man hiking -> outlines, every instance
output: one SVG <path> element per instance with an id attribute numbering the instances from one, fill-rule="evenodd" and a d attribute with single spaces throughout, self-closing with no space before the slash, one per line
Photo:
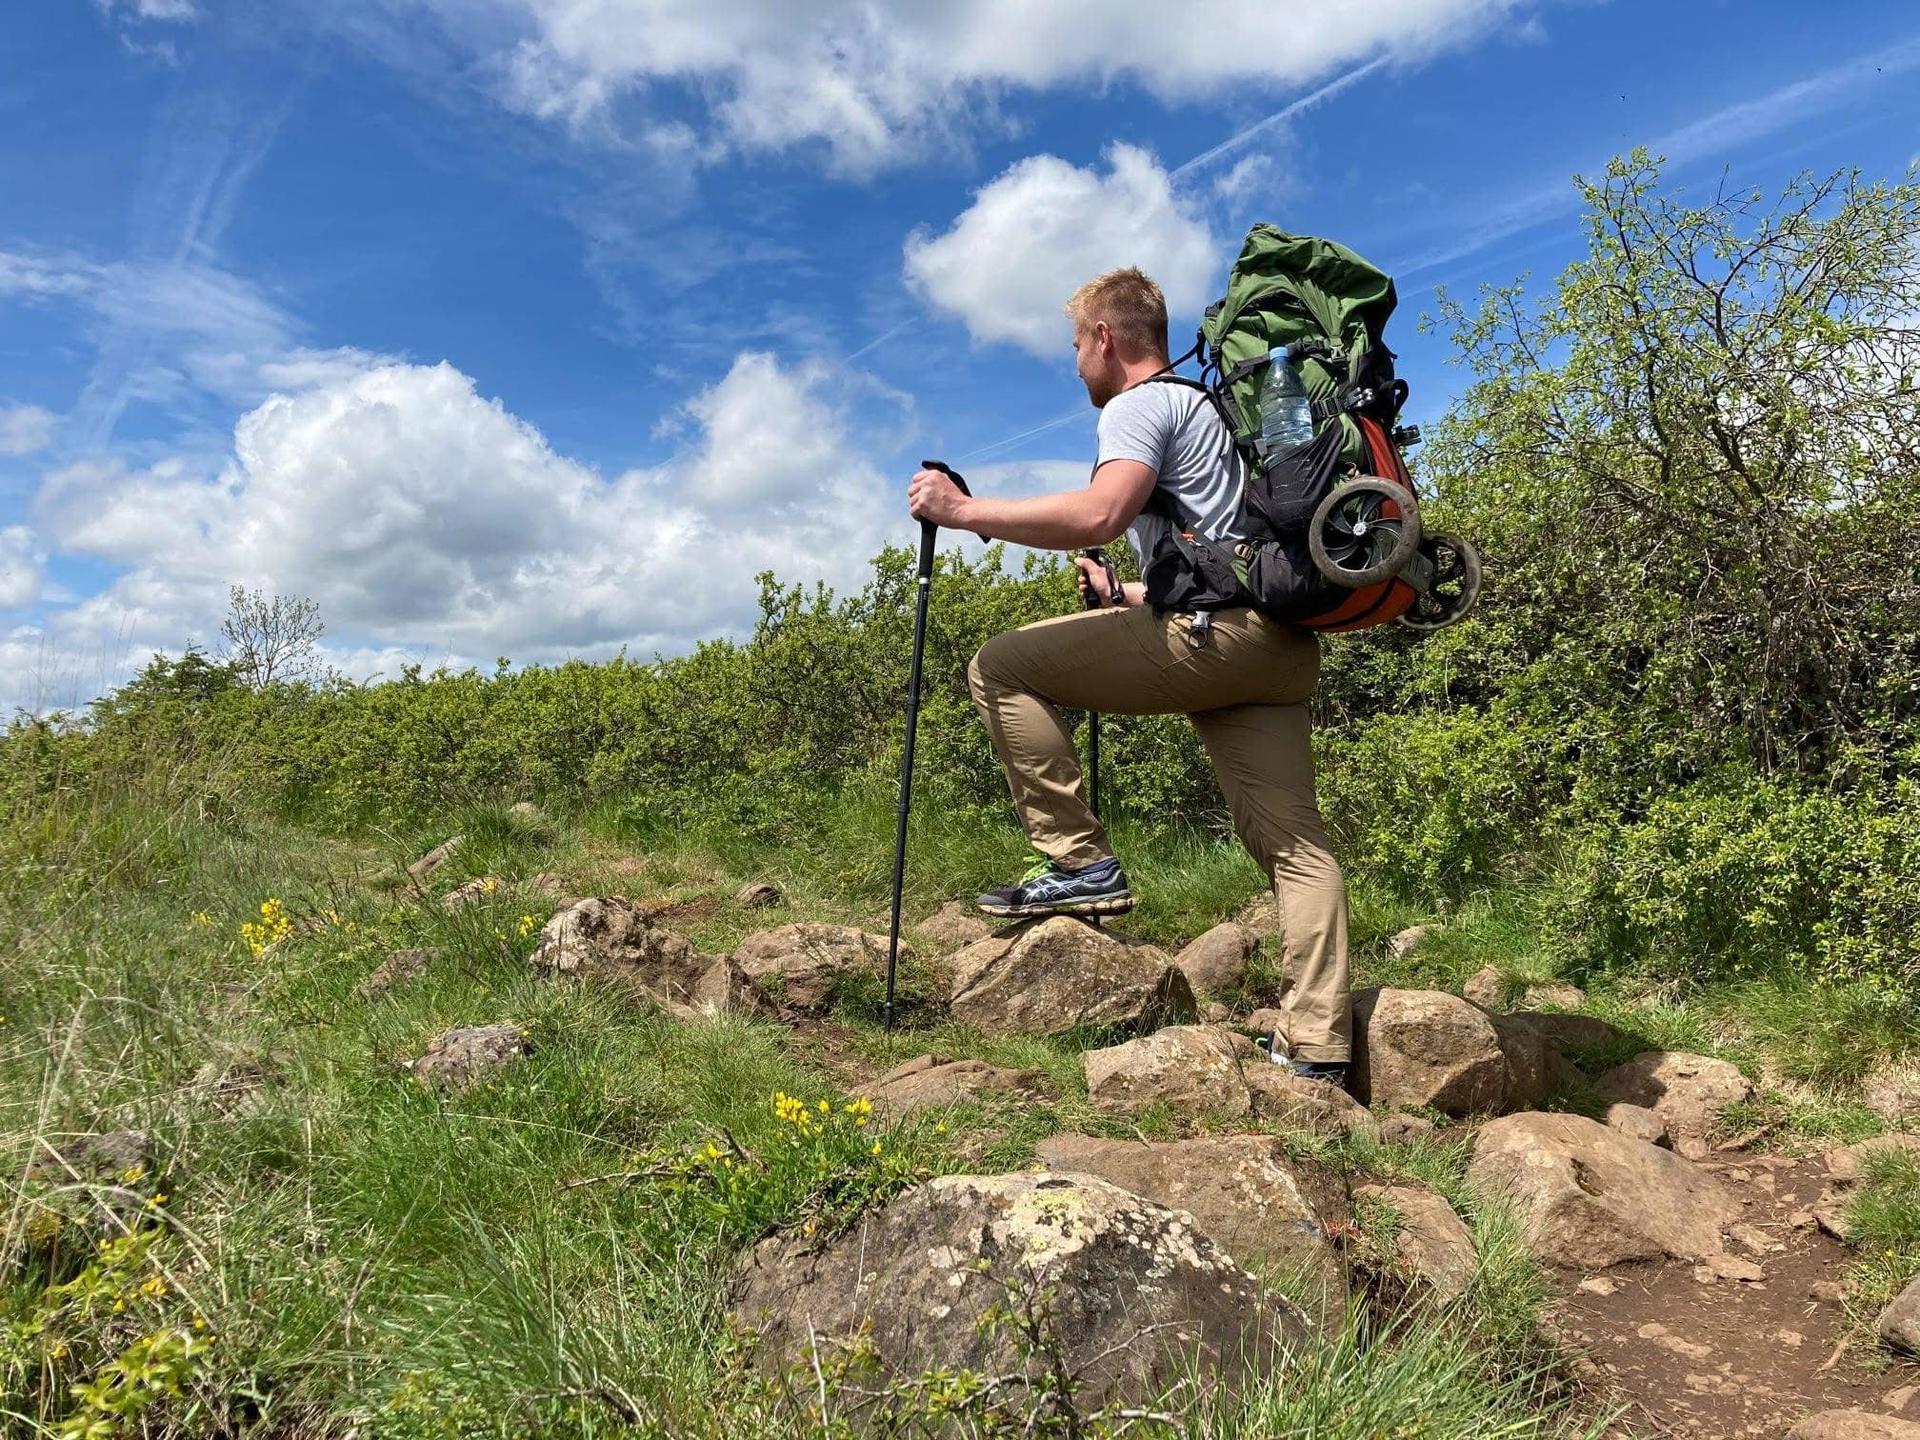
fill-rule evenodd
<path id="1" fill-rule="evenodd" d="M 1108 836 L 1081 794 L 1081 766 L 1061 708 L 1111 713 L 1188 715 L 1207 749 L 1239 836 L 1276 889 L 1285 925 L 1286 966 L 1292 980 L 1274 1053 L 1304 1075 L 1344 1083 L 1351 1042 L 1346 899 L 1341 873 L 1329 850 L 1315 795 L 1308 707 L 1320 666 L 1316 636 L 1242 606 L 1201 617 L 1152 611 L 1138 582 L 1111 592 L 1103 566 L 1082 556 L 1078 583 L 1101 607 L 1028 625 L 987 641 L 969 665 L 969 687 L 1004 767 L 1020 822 L 1043 861 L 1022 881 L 979 897 L 979 908 L 995 916 L 1122 913 L 1135 903 Z M 922 469 L 909 484 L 909 508 L 916 519 L 1036 548 L 1072 550 L 1104 544 L 1124 533 L 1142 562 L 1176 513 L 1183 529 L 1228 545 L 1239 538 L 1240 469 L 1228 431 L 1205 395 L 1187 385 L 1151 382 L 1169 368 L 1167 312 L 1160 288 L 1138 269 L 1127 267 L 1090 280 L 1067 303 L 1078 373 L 1099 416 L 1097 460 L 1087 488 L 1026 499 L 967 497 L 941 471 Z"/>

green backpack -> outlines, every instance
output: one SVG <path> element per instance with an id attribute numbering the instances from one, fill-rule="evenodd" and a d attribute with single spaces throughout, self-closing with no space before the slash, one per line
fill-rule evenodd
<path id="1" fill-rule="evenodd" d="M 1209 307 L 1194 347 L 1174 365 L 1198 357 L 1200 382 L 1166 372 L 1155 378 L 1205 390 L 1230 432 L 1246 472 L 1241 518 L 1247 539 L 1229 552 L 1186 529 L 1181 516 L 1142 570 L 1155 609 L 1200 612 L 1250 604 L 1268 614 L 1318 630 L 1358 629 L 1396 619 L 1422 629 L 1460 619 L 1478 594 L 1478 562 L 1470 546 L 1449 536 L 1422 536 L 1415 488 L 1400 453 L 1419 433 L 1396 423 L 1407 394 L 1381 333 L 1397 302 L 1392 279 L 1343 245 L 1258 224 L 1247 235 L 1223 299 Z M 1259 395 L 1273 355 L 1282 350 L 1299 376 L 1311 406 L 1314 436 L 1304 444 L 1276 450 L 1262 436 Z"/>

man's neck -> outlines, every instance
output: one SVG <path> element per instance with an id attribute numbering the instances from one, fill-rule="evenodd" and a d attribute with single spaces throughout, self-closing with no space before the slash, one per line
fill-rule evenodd
<path id="1" fill-rule="evenodd" d="M 1142 381 L 1167 369 L 1170 362 L 1165 355 L 1143 357 L 1137 360 L 1123 361 L 1122 365 L 1125 382 L 1121 390 L 1130 389 Z"/>

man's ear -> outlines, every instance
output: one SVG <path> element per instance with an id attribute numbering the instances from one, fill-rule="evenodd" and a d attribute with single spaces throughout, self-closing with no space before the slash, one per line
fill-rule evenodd
<path id="1" fill-rule="evenodd" d="M 1100 353 L 1104 355 L 1110 355 L 1114 353 L 1116 348 L 1116 342 L 1110 326 L 1104 321 L 1095 321 L 1094 328 Z"/>

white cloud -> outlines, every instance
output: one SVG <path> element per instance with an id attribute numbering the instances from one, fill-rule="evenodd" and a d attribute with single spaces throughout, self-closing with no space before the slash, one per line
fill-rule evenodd
<path id="1" fill-rule="evenodd" d="M 0 405 L 0 455 L 25 455 L 44 449 L 50 444 L 57 419 L 53 413 L 41 407 L 29 404 Z"/>
<path id="2" fill-rule="evenodd" d="M 0 611 L 28 606 L 39 598 L 42 584 L 44 558 L 38 550 L 33 533 L 25 526 L 14 525 L 0 528 Z"/>
<path id="3" fill-rule="evenodd" d="M 96 5 L 102 14 L 110 17 L 118 15 L 154 22 L 184 22 L 198 18 L 199 12 L 193 0 L 96 0 Z"/>
<path id="4" fill-rule="evenodd" d="M 1164 0 L 936 0 L 882 7 L 865 0 L 731 0 L 508 0 L 482 7 L 465 0 L 423 0 L 458 40 L 494 70 L 504 101 L 520 110 L 599 137 L 617 135 L 652 98 L 693 96 L 708 107 L 709 140 L 741 150 L 779 150 L 798 144 L 822 144 L 838 169 L 866 172 L 999 124 L 997 103 L 1009 93 L 1129 81 L 1171 101 L 1280 90 L 1375 56 L 1406 62 L 1477 37 L 1529 7 L 1530 0 L 1304 0 L 1255 5 L 1219 0 L 1169 6 Z M 503 16 L 519 22 L 503 40 Z"/>
<path id="5" fill-rule="evenodd" d="M 97 348 L 94 369 L 68 420 L 68 429 L 85 443 L 104 446 L 129 403 L 140 402 L 180 413 L 209 398 L 229 417 L 236 406 L 253 406 L 272 394 L 305 388 L 387 362 L 390 358 L 351 348 L 313 349 L 301 343 L 305 327 L 260 286 L 214 264 L 190 258 L 98 262 L 70 252 L 29 253 L 0 251 L 0 298 L 27 304 L 73 303 L 85 308 L 85 325 Z M 5 411 L 0 411 L 0 453 L 5 453 Z"/>
<path id="6" fill-rule="evenodd" d="M 903 492 L 851 449 L 842 379 L 830 366 L 785 366 L 766 354 L 748 354 L 686 407 L 695 435 L 680 457 L 610 479 L 554 451 L 536 429 L 476 392 L 472 380 L 451 366 L 388 365 L 349 373 L 260 405 L 237 422 L 231 460 L 215 474 L 172 463 L 142 470 L 97 461 L 49 474 L 36 501 L 36 521 L 60 549 L 91 554 L 129 567 L 107 590 L 58 615 L 32 643 L 84 650 L 120 636 L 135 656 L 212 635 L 232 583 L 313 598 L 348 657 L 376 657 L 389 675 L 400 656 L 459 662 L 507 654 L 519 660 L 688 649 L 698 639 L 747 625 L 755 615 L 756 571 L 773 568 L 785 579 L 857 584 L 882 543 L 911 537 Z"/>
<path id="7" fill-rule="evenodd" d="M 1064 358 L 1070 331 L 1060 308 L 1080 283 L 1116 266 L 1138 265 L 1161 283 L 1177 333 L 1207 303 L 1209 287 L 1224 260 L 1204 219 L 1174 195 L 1168 175 L 1151 154 L 1127 144 L 1109 149 L 1105 174 L 1044 154 L 1023 159 L 976 193 L 973 203 L 942 234 L 914 231 L 904 247 L 906 280 L 936 306 L 959 317 L 977 340 L 1007 340 L 1046 358 Z"/>

